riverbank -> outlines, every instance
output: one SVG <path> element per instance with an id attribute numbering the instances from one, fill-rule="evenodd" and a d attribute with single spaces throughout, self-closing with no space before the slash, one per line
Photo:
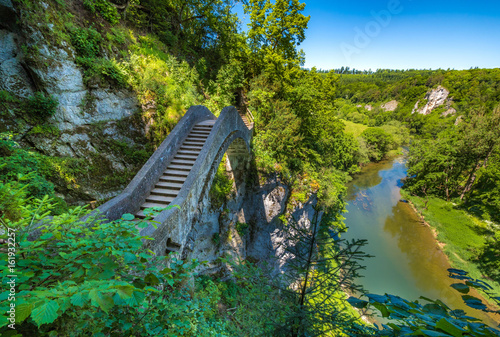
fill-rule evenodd
<path id="1" fill-rule="evenodd" d="M 481 279 L 485 281 L 493 287 L 493 293 L 500 296 L 500 284 L 487 276 L 487 270 L 479 264 L 478 256 L 486 249 L 487 237 L 494 234 L 489 227 L 488 223 L 477 218 L 463 210 L 456 207 L 452 202 L 448 202 L 435 197 L 429 197 L 427 204 L 427 209 L 425 209 L 425 199 L 417 196 L 410 196 L 406 191 L 401 190 L 402 198 L 409 200 L 417 213 L 421 217 L 423 222 L 431 228 L 439 245 L 448 258 L 450 265 L 454 268 L 461 269 L 469 272 L 469 276 L 477 279 Z"/>

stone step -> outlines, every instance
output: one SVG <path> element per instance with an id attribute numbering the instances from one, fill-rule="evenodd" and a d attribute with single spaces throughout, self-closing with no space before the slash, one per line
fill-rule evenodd
<path id="1" fill-rule="evenodd" d="M 168 181 L 169 182 L 161 181 L 159 181 L 154 187 L 165 188 L 172 190 L 177 190 L 177 191 L 181 189 L 183 185 L 183 183 L 172 182 Z M 161 178 L 159 179 L 161 180 Z"/>
<path id="2" fill-rule="evenodd" d="M 185 144 L 189 142 L 192 143 L 199 143 L 204 144 L 206 141 L 206 139 L 193 138 L 189 137 L 185 139 L 183 144 Z"/>
<path id="3" fill-rule="evenodd" d="M 202 133 L 198 131 L 191 131 L 188 136 L 188 138 L 194 138 L 207 139 L 210 134 L 211 133 Z"/>
<path id="4" fill-rule="evenodd" d="M 201 149 L 204 145 L 204 143 L 193 142 L 189 141 L 185 141 L 181 147 L 188 146 L 193 147 L 197 147 Z"/>
<path id="5" fill-rule="evenodd" d="M 193 166 L 194 162 L 195 162 L 196 158 L 190 159 L 177 158 L 177 155 L 171 162 L 171 164 L 178 164 L 183 165 L 181 164 L 189 165 Z"/>
<path id="6" fill-rule="evenodd" d="M 210 131 L 206 130 L 195 130 L 193 129 L 190 133 L 190 135 L 195 135 L 204 136 L 208 137 L 210 133 Z"/>
<path id="7" fill-rule="evenodd" d="M 197 156 L 199 155 L 200 151 L 190 150 L 184 150 L 180 149 L 179 151 L 178 149 L 177 155 L 194 156 L 198 157 Z"/>
<path id="8" fill-rule="evenodd" d="M 187 177 L 189 173 L 189 171 L 182 171 L 170 169 L 167 169 L 164 173 L 164 175 L 160 178 L 162 181 L 163 176 L 172 176 L 183 177 Z"/>
<path id="9" fill-rule="evenodd" d="M 167 205 L 154 202 L 145 202 L 145 203 L 141 205 L 141 210 L 143 210 L 147 208 L 156 207 L 158 207 L 165 208 Z"/>
<path id="10" fill-rule="evenodd" d="M 190 141 L 201 142 L 205 143 L 207 141 L 207 137 L 201 137 L 190 135 L 185 139 L 183 140 L 186 141 Z"/>
<path id="11" fill-rule="evenodd" d="M 154 189 L 151 190 L 151 195 L 160 196 L 167 196 L 176 197 L 179 191 L 178 190 L 174 190 L 158 187 L 158 185 L 156 185 Z"/>
<path id="12" fill-rule="evenodd" d="M 210 133 L 212 131 L 212 127 L 195 127 L 190 131 L 199 132 Z"/>
<path id="13" fill-rule="evenodd" d="M 210 133 L 212 129 L 212 126 L 196 126 L 192 128 L 191 131 L 204 132 L 206 132 Z"/>
<path id="14" fill-rule="evenodd" d="M 146 203 L 154 203 L 162 205 L 169 205 L 175 198 L 176 197 L 165 196 L 155 195 L 151 195 L 147 198 L 146 199 Z"/>
<path id="15" fill-rule="evenodd" d="M 145 219 L 146 217 L 146 216 L 143 212 L 142 210 L 138 212 L 135 215 L 136 219 Z"/>
<path id="16" fill-rule="evenodd" d="M 203 145 L 198 146 L 190 145 L 182 145 L 180 149 L 183 150 L 195 151 L 198 150 L 198 154 L 203 146 Z"/>
<path id="17" fill-rule="evenodd" d="M 181 154 L 177 153 L 174 158 L 174 160 L 178 160 L 176 159 L 190 161 L 193 163 L 195 162 L 198 156 L 197 154 L 195 155 Z"/>
<path id="18" fill-rule="evenodd" d="M 172 170 L 187 171 L 189 172 L 193 166 L 192 164 L 185 165 L 183 164 L 169 164 L 169 167 L 168 165 L 167 170 Z"/>
<path id="19" fill-rule="evenodd" d="M 195 125 L 198 126 L 207 126 L 205 125 L 213 126 L 215 124 L 216 120 L 208 120 L 201 122 Z"/>
<path id="20" fill-rule="evenodd" d="M 162 175 L 159 180 L 160 182 L 169 183 L 179 183 L 181 184 L 185 182 L 187 176 L 182 176 L 166 175 Z"/>

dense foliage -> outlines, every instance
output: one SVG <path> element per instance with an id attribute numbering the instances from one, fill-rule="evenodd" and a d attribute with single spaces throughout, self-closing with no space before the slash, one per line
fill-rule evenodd
<path id="1" fill-rule="evenodd" d="M 225 105 L 236 105 L 242 113 L 251 110 L 255 118 L 253 151 L 260 177 L 275 173 L 292 188 L 289 205 L 299 205 L 316 193 L 323 208 L 325 223 L 313 220 L 313 227 L 304 230 L 286 213 L 280 218 L 294 244 L 283 248 L 283 255 L 294 256 L 289 273 L 270 280 L 267 272 L 247 261 L 234 265 L 233 278 L 222 281 L 215 277 L 198 277 L 193 273 L 197 263 L 157 257 L 144 249 L 131 214 L 111 224 L 83 218 L 83 208 L 55 211 L 50 198 L 56 194 L 51 180 L 63 181 L 55 187 L 62 193 L 77 186 L 82 172 L 100 178 L 104 175 L 97 165 L 88 166 L 74 158 L 52 158 L 17 146 L 11 133 L 0 140 L 0 219 L 2 226 L 16 228 L 20 269 L 17 315 L 19 332 L 26 336 L 83 335 L 108 336 L 225 336 L 397 335 L 410 330 L 394 323 L 379 332 L 357 320 L 345 301 L 344 290 L 357 288 L 351 283 L 359 268 L 359 243 L 338 243 L 346 183 L 364 162 L 381 160 L 409 143 L 410 135 L 414 137 L 409 156 L 410 176 L 405 186 L 410 193 L 445 198 L 488 219 L 498 220 L 500 206 L 499 135 L 500 70 L 472 69 L 468 71 L 423 70 L 361 72 L 345 68 L 329 71 L 302 68 L 305 56 L 300 48 L 310 18 L 303 14 L 305 5 L 297 0 L 245 0 L 242 7 L 251 20 L 247 31 L 242 33 L 231 0 L 83 0 L 83 8 L 78 2 L 50 1 L 48 10 L 36 0 L 17 0 L 22 20 L 55 25 L 44 38 L 62 48 L 73 47 L 87 87 L 126 88 L 136 93 L 152 147 L 159 145 L 190 105 L 203 103 L 216 113 Z M 485 326 L 448 320 L 467 320 L 435 300 L 424 306 L 387 295 L 369 299 L 382 313 L 406 319 L 412 333 L 434 336 L 486 331 Z M 58 102 L 41 92 L 22 101 L 1 90 L 0 105 L 2 115 L 15 111 L 30 123 L 32 133 L 59 135 L 47 120 L 54 114 Z M 500 241 L 498 234 L 490 236 L 487 247 L 477 254 L 491 278 L 498 279 Z M 440 84 L 450 90 L 451 101 L 425 116 L 412 111 L 426 103 L 425 94 Z M 218 207 L 224 205 L 233 183 L 219 170 L 210 195 Z M 133 151 L 124 144 L 110 144 L 139 165 L 147 159 L 147 150 Z M 48 221 L 38 240 L 25 240 L 35 223 L 50 214 L 63 214 Z M 41 62 L 36 47 L 24 46 L 29 62 Z M 393 112 L 380 105 L 394 99 L 398 106 Z M 1 307 L 5 314 L 8 302 L 3 292 Z M 83 100 L 84 109 L 92 109 L 92 100 Z M 246 233 L 245 224 L 237 223 L 237 232 Z M 6 271 L 6 259 L 2 259 L 0 270 Z M 453 106 L 457 113 L 442 114 Z"/>

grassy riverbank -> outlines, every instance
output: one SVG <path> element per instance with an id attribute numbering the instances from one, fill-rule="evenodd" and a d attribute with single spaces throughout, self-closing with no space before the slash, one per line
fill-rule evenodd
<path id="1" fill-rule="evenodd" d="M 429 197 L 427 205 L 427 209 L 425 209 L 425 199 L 417 196 L 411 196 L 403 190 L 401 190 L 402 197 L 412 202 L 418 212 L 436 233 L 436 237 L 449 260 L 452 267 L 465 270 L 469 272 L 471 277 L 483 279 L 491 285 L 494 289 L 495 294 L 500 295 L 500 284 L 485 275 L 485 271 L 481 269 L 477 257 L 486 247 L 487 237 L 494 234 L 489 228 L 487 223 L 477 218 L 463 210 L 456 207 L 452 202 L 448 202 L 435 197 Z"/>

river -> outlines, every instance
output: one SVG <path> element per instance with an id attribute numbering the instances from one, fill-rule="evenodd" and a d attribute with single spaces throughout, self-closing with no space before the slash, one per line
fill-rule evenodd
<path id="1" fill-rule="evenodd" d="M 497 325 L 493 319 L 482 312 L 467 307 L 463 302 L 459 293 L 449 286 L 455 282 L 448 277 L 447 268 L 450 268 L 447 258 L 438 245 L 429 227 L 422 223 L 410 204 L 400 202 L 401 181 L 406 175 L 406 167 L 404 157 L 399 157 L 394 159 L 367 165 L 348 185 L 348 203 L 345 223 L 350 228 L 342 237 L 348 239 L 368 239 L 368 245 L 364 247 L 364 251 L 375 257 L 363 261 L 367 269 L 360 272 L 364 277 L 357 280 L 369 293 L 382 294 L 387 293 L 400 296 L 409 300 L 416 300 L 421 296 L 441 300 L 453 309 L 461 309 L 491 325 Z"/>

